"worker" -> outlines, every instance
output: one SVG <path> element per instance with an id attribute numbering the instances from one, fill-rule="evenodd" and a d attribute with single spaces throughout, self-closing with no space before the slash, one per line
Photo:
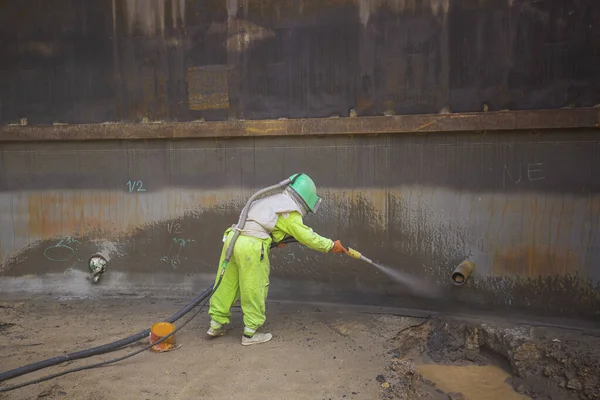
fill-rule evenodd
<path id="1" fill-rule="evenodd" d="M 209 315 L 211 319 L 207 334 L 212 337 L 223 336 L 226 332 L 225 326 L 230 322 L 231 308 L 239 297 L 245 325 L 241 343 L 246 346 L 268 342 L 273 336 L 269 333 L 256 332 L 265 322 L 265 304 L 268 293 L 270 268 L 269 255 L 272 243 L 279 243 L 284 239 L 292 237 L 305 246 L 319 252 L 348 253 L 339 240 L 333 241 L 318 234 L 304 224 L 303 219 L 309 213 L 316 213 L 322 200 L 316 193 L 316 187 L 312 179 L 307 174 L 296 174 L 289 185 L 280 193 L 269 196 L 252 203 L 249 209 L 246 223 L 235 244 L 231 258 L 219 286 L 210 299 Z M 234 234 L 234 226 L 225 231 L 223 239 L 224 243 L 217 275 L 218 281 L 227 248 Z M 284 243 L 276 246 L 283 247 Z"/>

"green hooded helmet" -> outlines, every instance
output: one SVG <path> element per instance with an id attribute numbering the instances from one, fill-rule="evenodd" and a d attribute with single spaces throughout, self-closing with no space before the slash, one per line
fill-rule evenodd
<path id="1" fill-rule="evenodd" d="M 307 207 L 312 213 L 316 213 L 319 206 L 321 202 L 321 198 L 317 194 L 316 190 L 316 186 L 313 180 L 307 175 L 303 173 L 295 174 L 290 177 L 291 182 L 289 186 L 300 198 L 304 202 Z"/>

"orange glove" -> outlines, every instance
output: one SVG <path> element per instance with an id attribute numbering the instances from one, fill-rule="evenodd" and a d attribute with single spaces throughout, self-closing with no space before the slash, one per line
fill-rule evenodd
<path id="1" fill-rule="evenodd" d="M 287 243 L 278 243 L 276 247 L 280 249 L 286 247 L 287 245 Z"/>
<path id="2" fill-rule="evenodd" d="M 338 240 L 334 241 L 334 244 L 330 251 L 334 253 L 348 253 L 347 249 L 345 249 L 342 245 L 340 240 Z"/>

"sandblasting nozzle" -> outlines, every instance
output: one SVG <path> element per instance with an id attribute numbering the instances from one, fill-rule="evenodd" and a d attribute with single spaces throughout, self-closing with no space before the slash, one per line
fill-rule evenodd
<path id="1" fill-rule="evenodd" d="M 369 259 L 364 256 L 359 252 L 351 248 L 348 248 L 348 253 L 346 254 L 353 258 L 364 261 L 368 263 L 373 264 L 373 261 Z"/>
<path id="2" fill-rule="evenodd" d="M 351 248 L 348 248 L 348 252 L 347 255 L 353 258 L 357 259 L 361 259 L 362 255 L 361 253 Z"/>

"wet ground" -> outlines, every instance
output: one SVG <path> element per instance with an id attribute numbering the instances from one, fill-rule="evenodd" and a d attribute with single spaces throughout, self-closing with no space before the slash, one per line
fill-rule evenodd
<path id="1" fill-rule="evenodd" d="M 204 311 L 177 335 L 178 350 L 161 354 L 146 352 L 114 365 L 75 373 L 0 395 L 0 399 L 239 399 L 445 399 L 500 400 L 537 398 L 542 399 L 598 399 L 600 342 L 594 330 L 562 329 L 506 323 L 437 317 L 377 314 L 358 308 L 278 302 L 268 304 L 268 322 L 265 328 L 274 334 L 274 339 L 267 344 L 249 347 L 240 346 L 242 324 L 240 311 L 236 309 L 229 334 L 222 338 L 209 340 L 205 335 L 208 319 Z M 181 308 L 186 303 L 163 299 L 75 300 L 63 301 L 41 298 L 33 301 L 12 301 L 0 303 L 1 367 L 3 371 L 54 356 L 106 343 L 145 329 Z M 145 342 L 114 353 L 64 364 L 7 382 L 13 384 L 55 372 L 123 355 L 141 348 Z"/>
<path id="2" fill-rule="evenodd" d="M 393 341 L 395 345 L 394 358 L 382 379 L 386 384 L 385 398 L 414 399 L 418 398 L 491 400 L 530 399 L 559 400 L 600 399 L 600 333 L 597 329 L 516 324 L 505 321 L 459 320 L 444 318 L 430 318 L 421 324 L 401 330 Z M 439 397 L 441 391 L 444 395 Z"/>
<path id="3" fill-rule="evenodd" d="M 491 365 L 482 366 L 476 365 L 442 365 L 431 363 L 417 365 L 417 371 L 426 379 L 436 384 L 436 387 L 447 393 L 460 393 L 465 397 L 470 399 L 487 400 L 502 399 L 507 400 L 518 400 L 529 399 L 529 397 L 517 393 L 513 389 L 505 380 L 511 375 L 501 368 Z"/>

